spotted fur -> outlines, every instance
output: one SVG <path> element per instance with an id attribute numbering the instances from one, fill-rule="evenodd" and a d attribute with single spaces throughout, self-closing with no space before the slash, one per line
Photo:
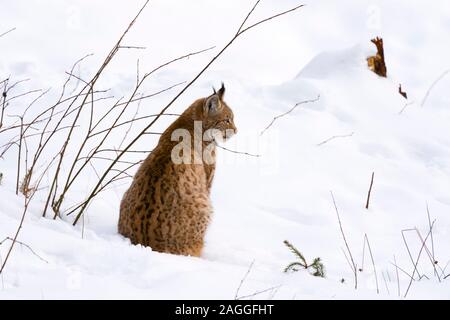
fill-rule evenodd
<path id="1" fill-rule="evenodd" d="M 172 132 L 177 129 L 188 129 L 193 139 L 194 135 L 194 121 L 202 121 L 202 130 L 217 129 L 224 133 L 226 129 L 236 132 L 232 111 L 223 99 L 225 89 L 222 83 L 221 89 L 208 97 L 198 99 L 184 111 L 182 115 L 167 128 L 161 136 L 158 144 L 142 164 L 135 175 L 131 185 L 124 195 L 120 207 L 120 216 L 118 224 L 119 233 L 130 239 L 133 244 L 140 244 L 150 247 L 156 251 L 182 255 L 200 256 L 204 245 L 204 236 L 213 211 L 209 197 L 215 170 L 215 163 L 185 164 L 175 164 L 171 158 L 172 149 L 179 142 L 171 140 Z M 203 148 L 212 143 L 203 141 Z M 215 158 L 215 146 L 213 146 L 213 155 Z"/>

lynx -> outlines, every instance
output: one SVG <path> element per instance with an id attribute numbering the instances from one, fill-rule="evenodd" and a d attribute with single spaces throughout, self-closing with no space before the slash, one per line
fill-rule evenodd
<path id="1" fill-rule="evenodd" d="M 209 199 L 211 187 L 215 171 L 215 161 L 204 161 L 201 153 L 199 161 L 186 161 L 179 163 L 173 160 L 173 151 L 179 142 L 173 140 L 173 134 L 178 130 L 183 130 L 189 132 L 193 138 L 189 139 L 189 143 L 194 143 L 194 127 L 201 123 L 202 134 L 212 129 L 225 139 L 237 132 L 232 111 L 224 100 L 225 88 L 223 84 L 220 90 L 207 97 L 198 99 L 189 107 L 164 131 L 159 140 L 158 144 L 141 165 L 134 177 L 131 185 L 124 195 L 120 207 L 120 215 L 118 225 L 119 233 L 130 239 L 132 243 L 151 247 L 155 251 L 183 255 L 200 256 L 204 245 L 204 236 L 212 214 L 212 206 Z M 206 141 L 202 139 L 200 149 L 210 148 L 213 159 L 215 160 L 215 141 Z M 189 159 L 195 158 L 201 151 L 194 147 Z"/>

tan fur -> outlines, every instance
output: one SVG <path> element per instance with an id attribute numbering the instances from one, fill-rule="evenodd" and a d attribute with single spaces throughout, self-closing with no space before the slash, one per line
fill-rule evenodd
<path id="1" fill-rule="evenodd" d="M 199 164 L 176 164 L 171 161 L 171 151 L 178 141 L 171 141 L 171 135 L 174 130 L 182 128 L 190 131 L 193 140 L 194 134 L 194 121 L 202 121 L 204 130 L 215 128 L 223 132 L 228 129 L 236 130 L 233 119 L 233 112 L 223 100 L 224 89 L 223 84 L 221 90 L 208 97 L 196 100 L 180 117 L 167 128 L 160 138 L 159 143 L 142 164 L 135 175 L 132 184 L 123 197 L 120 207 L 120 216 L 118 224 L 119 233 L 131 239 L 132 243 L 151 247 L 155 251 L 184 255 L 200 256 L 204 245 L 204 237 L 212 212 L 212 207 L 209 199 L 210 191 L 216 165 L 203 163 Z M 216 110 L 207 110 L 212 97 L 221 102 Z M 203 142 L 204 147 L 211 142 Z"/>

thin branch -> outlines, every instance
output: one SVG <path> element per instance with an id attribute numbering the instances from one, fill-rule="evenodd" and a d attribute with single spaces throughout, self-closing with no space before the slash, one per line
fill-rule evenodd
<path id="1" fill-rule="evenodd" d="M 445 266 L 442 270 L 441 277 L 444 277 L 445 275 L 446 270 L 450 263 L 450 259 L 449 262 L 448 260 Z"/>
<path id="2" fill-rule="evenodd" d="M 28 245 L 22 242 L 16 240 L 15 242 L 29 249 L 31 253 L 41 260 L 46 263 L 50 263 L 48 261 L 40 256 Z M 7 237 L 1 241 L 0 242 L 0 247 L 5 241 L 10 240 L 8 241 L 13 241 L 15 240 L 9 237 Z"/>
<path id="3" fill-rule="evenodd" d="M 20 94 L 13 96 L 5 101 L 7 104 L 12 100 L 29 95 L 35 93 L 42 92 L 42 89 L 33 89 L 35 90 L 30 90 Z"/>
<path id="4" fill-rule="evenodd" d="M 116 152 L 120 152 L 124 151 L 120 149 L 106 148 L 104 149 L 98 149 L 95 153 L 95 154 L 100 153 L 107 152 L 111 152 L 118 153 Z M 125 152 L 130 153 L 145 153 L 145 154 L 149 153 L 149 150 L 128 150 Z"/>
<path id="5" fill-rule="evenodd" d="M 25 130 L 26 132 L 29 127 L 30 129 L 32 125 L 40 123 L 50 119 L 54 116 L 55 116 L 64 112 L 62 111 L 54 112 L 52 115 L 45 118 L 40 119 L 42 117 L 50 111 L 54 110 L 56 107 L 70 100 L 87 94 L 88 93 L 84 93 L 82 94 L 78 94 L 61 100 L 54 105 L 48 108 L 35 117 L 35 118 L 28 123 L 24 124 Z M 0 130 L 0 133 L 18 128 L 20 128 L 20 125 L 13 125 L 11 126 Z M 104 93 L 110 90 L 97 90 L 93 92 L 96 94 L 99 93 Z M 80 107 L 77 107 L 71 111 L 66 114 L 66 116 L 68 116 L 78 109 Z M 42 93 L 44 94 L 48 92 L 48 89 L 47 91 Z M 41 94 L 39 97 L 43 96 Z"/>
<path id="6" fill-rule="evenodd" d="M 329 138 L 325 140 L 320 143 L 317 144 L 317 146 L 321 146 L 335 139 L 340 138 L 344 138 L 351 137 L 355 134 L 354 133 L 353 131 L 352 133 L 344 135 L 336 135 Z"/>
<path id="7" fill-rule="evenodd" d="M 416 232 L 420 240 L 424 245 L 425 252 L 426 252 L 430 262 L 434 270 L 434 274 L 438 279 L 439 282 L 441 282 L 441 279 L 437 270 L 438 262 L 433 258 L 432 254 L 428 248 L 419 230 L 416 227 Z M 430 235 L 432 235 L 432 231 L 431 226 L 430 224 Z"/>
<path id="8" fill-rule="evenodd" d="M 9 29 L 8 31 L 4 32 L 1 34 L 0 33 L 0 38 L 13 31 L 16 30 L 16 27 Z"/>
<path id="9" fill-rule="evenodd" d="M 394 266 L 394 268 L 395 266 L 397 270 L 399 270 L 406 275 L 413 281 L 417 281 L 412 277 L 413 276 L 406 271 L 400 267 L 395 263 L 390 262 L 390 264 Z"/>
<path id="10" fill-rule="evenodd" d="M 123 145 L 128 137 L 136 119 L 138 114 L 139 113 L 142 100 L 139 100 L 134 114 L 124 135 L 118 147 L 119 150 L 122 149 Z M 137 80 L 139 77 L 139 73 L 137 73 Z"/>
<path id="11" fill-rule="evenodd" d="M 397 264 L 395 254 L 394 257 L 394 262 L 396 270 L 397 287 L 398 295 L 400 298 L 401 292 L 400 285 L 399 276 Z"/>
<path id="12" fill-rule="evenodd" d="M 186 83 L 186 81 L 183 81 L 158 91 L 151 94 L 140 96 L 140 97 L 135 99 L 131 99 L 131 100 L 126 102 L 118 103 L 117 106 L 125 105 L 133 102 L 140 101 L 144 99 L 150 98 L 165 92 L 177 87 Z M 204 51 L 198 52 L 201 53 L 210 49 L 205 49 Z"/>
<path id="13" fill-rule="evenodd" d="M 17 164 L 17 168 L 16 187 L 16 195 L 18 195 L 19 189 L 20 170 L 21 166 L 21 158 L 22 150 L 23 132 L 23 119 L 24 118 L 20 117 L 21 124 L 20 131 L 19 146 Z"/>
<path id="14" fill-rule="evenodd" d="M 353 274 L 354 270 L 354 266 L 351 263 L 348 257 L 346 252 L 345 251 L 343 247 L 341 247 L 341 251 L 342 251 L 345 258 Z M 361 268 L 358 270 L 362 271 L 363 269 Z M 365 246 L 365 241 L 364 244 Z"/>
<path id="15" fill-rule="evenodd" d="M 136 86 L 138 86 L 140 82 L 140 62 L 139 64 L 140 60 L 138 59 L 137 58 L 136 69 L 137 69 L 136 72 Z"/>
<path id="16" fill-rule="evenodd" d="M 427 91 L 421 103 L 421 107 L 424 107 L 427 100 L 432 90 L 437 84 L 439 82 L 450 73 L 450 69 L 442 73 L 432 84 Z"/>
<path id="17" fill-rule="evenodd" d="M 107 161 L 109 162 L 113 160 L 113 158 L 109 157 L 94 156 L 89 158 L 91 159 L 92 160 L 102 160 Z M 134 164 L 137 162 L 133 162 L 121 160 L 117 163 L 128 164 Z M 87 158 L 89 157 L 83 157 L 78 160 L 88 159 Z M 113 169 L 110 171 L 115 171 L 118 169 Z M 142 162 L 143 160 L 139 161 Z"/>
<path id="18" fill-rule="evenodd" d="M 298 107 L 305 104 L 317 102 L 320 98 L 320 95 L 318 95 L 318 97 L 314 99 L 310 100 L 302 101 L 297 103 L 290 109 L 286 112 L 274 117 L 272 120 L 260 134 L 260 136 L 264 134 L 274 123 L 276 120 L 287 115 L 293 111 Z"/>
<path id="19" fill-rule="evenodd" d="M 431 238 L 432 253 L 431 251 L 432 258 L 433 264 L 434 265 L 438 264 L 437 263 L 435 256 L 434 239 L 432 231 L 430 236 Z M 432 230 L 431 225 L 431 221 L 429 208 L 428 203 L 426 203 L 427 217 L 428 217 L 429 229 Z M 436 269 L 435 272 L 437 276 L 438 274 L 436 273 Z"/>
<path id="20" fill-rule="evenodd" d="M 399 115 L 400 115 L 404 112 L 407 107 L 415 103 L 416 102 L 413 101 L 409 102 L 405 103 L 405 104 L 401 110 L 399 111 Z"/>
<path id="21" fill-rule="evenodd" d="M 251 154 L 246 152 L 242 152 L 229 149 L 220 145 L 215 141 L 217 140 L 213 140 L 213 142 L 215 145 L 215 146 L 219 147 L 219 148 L 232 153 L 238 154 L 245 155 L 253 157 L 261 157 L 261 155 L 257 154 Z"/>
<path id="22" fill-rule="evenodd" d="M 278 285 L 264 290 L 258 291 L 255 292 L 255 293 L 248 295 L 238 297 L 234 300 L 240 300 L 253 297 L 257 295 L 265 293 L 271 291 L 279 289 L 282 285 Z"/>
<path id="23" fill-rule="evenodd" d="M 127 124 L 133 124 L 133 123 L 138 121 L 147 119 L 152 118 L 158 116 L 153 114 L 151 115 L 143 116 L 134 118 L 130 120 L 127 120 L 121 123 L 119 123 L 113 126 L 112 128 L 114 129 Z M 110 128 L 106 129 L 104 129 L 100 131 L 93 133 L 90 136 L 91 138 L 97 135 L 107 132 Z M 163 114 L 166 116 L 180 116 L 180 114 Z"/>
<path id="24" fill-rule="evenodd" d="M 4 284 L 4 278 L 2 273 L 0 273 L 0 276 L 2 284 L 2 290 L 3 290 L 5 289 Z M 3 260 L 1 254 L 0 255 L 0 265 L 4 264 L 3 263 Z"/>
<path id="25" fill-rule="evenodd" d="M 357 289 L 357 267 L 352 254 L 343 229 L 339 213 L 335 200 L 334 196 L 332 191 L 330 191 L 336 213 L 338 220 L 341 233 L 343 239 L 348 253 L 351 261 L 352 268 L 354 273 L 355 289 Z"/>
<path id="26" fill-rule="evenodd" d="M 367 199 L 365 208 L 368 209 L 369 209 L 369 204 L 372 188 L 374 180 L 374 172 L 372 172 L 371 180 L 369 189 Z"/>
<path id="27" fill-rule="evenodd" d="M 238 295 L 241 288 L 246 279 L 251 271 L 251 270 L 253 267 L 255 260 L 253 260 L 250 265 L 247 271 L 242 279 L 241 279 L 238 287 L 235 294 L 235 300 L 239 299 L 238 298 Z"/>
<path id="28" fill-rule="evenodd" d="M 375 276 L 376 283 L 377 289 L 377 294 L 379 294 L 379 289 L 377 273 L 374 260 L 373 254 L 371 249 L 369 240 L 367 234 L 365 234 L 365 240 L 367 243 L 371 259 Z"/>
<path id="29" fill-rule="evenodd" d="M 401 231 L 402 235 L 403 241 L 407 250 L 410 260 L 413 266 L 415 266 L 414 258 L 413 257 L 407 241 L 405 235 L 406 232 L 414 231 L 417 229 L 405 229 Z M 420 279 L 420 274 L 418 270 L 417 271 Z"/>
<path id="30" fill-rule="evenodd" d="M 276 18 L 286 14 L 292 12 L 305 6 L 306 5 L 302 4 L 285 11 L 279 13 L 271 16 L 267 18 L 261 20 L 253 24 L 246 28 L 241 30 L 238 34 L 238 36 L 251 29 L 261 24 Z M 260 0 L 258 0 L 255 6 L 259 3 Z M 254 9 L 253 7 L 252 11 L 252 13 Z M 246 19 L 247 20 L 248 16 Z"/>
<path id="31" fill-rule="evenodd" d="M 236 35 L 237 37 L 240 33 L 243 27 L 258 5 L 260 1 L 261 0 L 257 0 L 250 11 L 249 11 L 247 15 L 241 24 L 237 32 L 236 31 Z"/>
<path id="32" fill-rule="evenodd" d="M 142 161 L 138 161 L 134 163 L 132 163 L 127 167 L 122 170 L 118 170 L 118 171 L 119 172 L 115 175 L 108 181 L 97 189 L 93 197 L 95 197 L 100 193 L 105 190 L 107 186 L 119 180 L 121 180 L 125 178 L 129 178 L 129 176 L 121 177 L 119 176 L 125 173 L 133 167 L 142 163 Z M 86 207 L 89 204 L 87 199 L 82 202 L 71 207 L 71 208 L 67 209 L 68 212 L 65 214 L 68 216 L 72 214 L 82 207 Z M 117 170 L 113 169 L 110 171 L 117 171 Z"/>
<path id="33" fill-rule="evenodd" d="M 25 201 L 23 212 L 18 227 L 12 240 L 12 243 L 7 252 L 7 254 L 0 268 L 0 274 L 2 273 L 11 254 L 15 244 L 16 244 L 18 236 L 23 225 L 28 208 L 29 201 L 25 196 L 24 198 L 24 203 Z"/>
<path id="34" fill-rule="evenodd" d="M 416 269 L 417 271 L 417 266 L 419 262 L 420 258 L 422 252 L 426 242 L 432 231 L 433 225 L 434 227 L 435 220 L 434 220 L 431 225 L 430 230 L 427 235 L 425 239 L 422 244 L 421 249 L 420 249 L 414 266 L 414 270 L 412 276 L 414 276 Z M 410 281 L 404 296 L 406 298 L 412 284 L 412 280 L 410 280 Z"/>
<path id="35" fill-rule="evenodd" d="M 390 295 L 390 293 L 387 283 L 385 276 L 383 271 L 382 270 L 382 275 L 386 290 L 387 290 L 388 295 Z"/>
<path id="36" fill-rule="evenodd" d="M 146 47 L 138 46 L 120 46 L 117 48 L 122 49 L 146 49 Z"/>

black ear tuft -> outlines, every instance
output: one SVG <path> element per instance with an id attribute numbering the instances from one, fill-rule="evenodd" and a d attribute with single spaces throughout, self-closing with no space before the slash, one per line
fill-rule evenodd
<path id="1" fill-rule="evenodd" d="M 219 93 L 217 93 L 220 99 L 222 99 L 224 95 L 225 91 L 225 87 L 223 82 L 222 81 L 221 87 L 218 92 Z"/>
<path id="2" fill-rule="evenodd" d="M 213 87 L 213 95 L 216 95 L 217 94 L 215 89 L 213 85 L 212 89 Z"/>

